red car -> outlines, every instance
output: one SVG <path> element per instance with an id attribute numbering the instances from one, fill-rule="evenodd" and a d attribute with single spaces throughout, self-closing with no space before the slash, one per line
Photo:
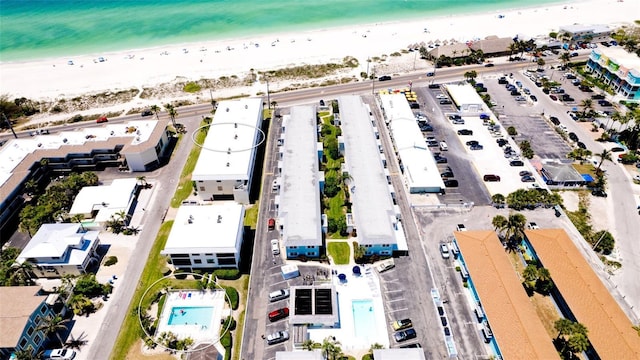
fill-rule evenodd
<path id="1" fill-rule="evenodd" d="M 274 230 L 275 228 L 275 223 L 276 225 L 275 219 L 271 218 L 269 219 L 268 220 L 268 230 Z"/>
<path id="2" fill-rule="evenodd" d="M 550 99 L 554 101 L 556 101 L 559 99 L 554 95 L 550 95 Z"/>
<path id="3" fill-rule="evenodd" d="M 96 121 L 97 123 L 101 123 L 108 122 L 108 120 L 106 116 L 103 116 L 99 117 Z"/>
<path id="4" fill-rule="evenodd" d="M 269 320 L 272 322 L 285 318 L 289 316 L 289 309 L 290 308 L 286 307 L 270 312 L 268 315 Z"/>

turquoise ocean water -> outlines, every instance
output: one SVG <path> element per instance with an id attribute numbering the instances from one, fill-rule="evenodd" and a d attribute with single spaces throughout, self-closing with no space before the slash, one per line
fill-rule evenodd
<path id="1" fill-rule="evenodd" d="M 534 3 L 529 0 L 179 0 L 34 0 L 0 0 L 0 61 L 16 61 L 134 49 L 207 40 L 213 40 L 291 31 L 318 29 L 353 24 L 363 24 L 511 9 L 560 2 L 556 0 L 539 0 Z"/>

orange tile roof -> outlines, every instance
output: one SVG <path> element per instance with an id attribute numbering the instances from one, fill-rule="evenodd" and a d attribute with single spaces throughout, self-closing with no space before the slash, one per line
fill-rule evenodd
<path id="1" fill-rule="evenodd" d="M 503 247 L 494 231 L 465 231 L 454 233 L 460 251 L 479 297 L 497 343 L 504 359 L 559 359 L 558 355 L 549 336 L 530 301 L 520 280 L 508 258 Z"/>
<path id="2" fill-rule="evenodd" d="M 640 359 L 640 338 L 636 331 L 632 329 L 633 324 L 625 314 L 565 231 L 561 229 L 542 229 L 538 230 L 527 230 L 525 233 L 544 267 L 548 269 L 557 288 L 577 320 L 588 328 L 588 337 L 595 350 L 602 359 Z"/>

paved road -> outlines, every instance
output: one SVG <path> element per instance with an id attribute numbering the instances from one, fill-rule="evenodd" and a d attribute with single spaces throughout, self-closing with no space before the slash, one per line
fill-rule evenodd
<path id="1" fill-rule="evenodd" d="M 99 331 L 100 338 L 91 344 L 86 359 L 106 359 L 105 354 L 111 354 L 114 345 L 123 323 L 125 316 L 129 316 L 128 310 L 129 306 L 148 256 L 162 222 L 163 217 L 177 186 L 181 172 L 193 144 L 190 140 L 190 132 L 177 145 L 169 163 L 156 171 L 147 173 L 136 173 L 136 176 L 145 176 L 150 180 L 155 180 L 156 191 L 160 194 L 169 194 L 156 197 L 156 203 L 146 209 L 144 225 L 131 258 L 137 260 L 129 263 L 124 276 L 120 278 L 116 286 L 120 288 L 109 301 L 108 313 Z M 201 120 L 200 116 L 180 117 L 178 122 L 183 123 L 190 130 L 195 129 Z"/>

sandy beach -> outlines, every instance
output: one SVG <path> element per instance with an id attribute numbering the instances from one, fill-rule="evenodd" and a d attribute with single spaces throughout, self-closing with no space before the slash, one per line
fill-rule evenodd
<path id="1" fill-rule="evenodd" d="M 246 74 L 251 70 L 269 70 L 294 65 L 339 62 L 346 56 L 357 57 L 362 67 L 354 70 L 354 74 L 365 71 L 367 58 L 386 55 L 406 49 L 409 44 L 433 41 L 452 41 L 464 42 L 493 35 L 525 38 L 546 35 L 564 25 L 579 24 L 606 24 L 613 28 L 634 22 L 640 12 L 639 1 L 589 0 L 536 8 L 518 9 L 464 16 L 429 18 L 417 21 L 372 24 L 354 27 L 346 27 L 297 33 L 267 35 L 260 37 L 232 39 L 220 41 L 183 44 L 154 48 L 35 61 L 0 63 L 1 93 L 14 97 L 24 97 L 41 100 L 50 100 L 113 90 L 148 87 L 178 79 L 187 80 Z"/>

